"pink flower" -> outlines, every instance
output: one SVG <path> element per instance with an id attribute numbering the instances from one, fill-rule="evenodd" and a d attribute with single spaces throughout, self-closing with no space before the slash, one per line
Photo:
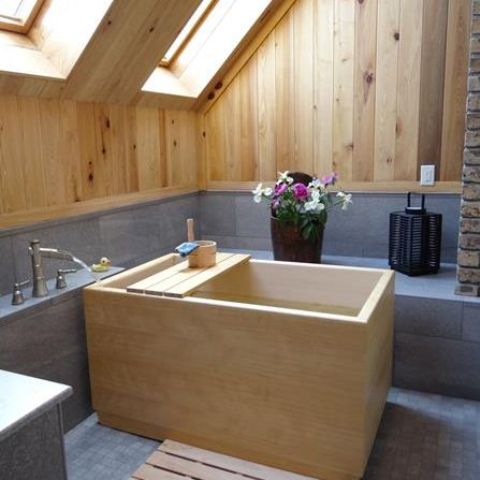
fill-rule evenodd
<path id="1" fill-rule="evenodd" d="M 274 195 L 275 193 L 275 197 L 279 197 L 288 189 L 288 185 L 284 183 L 282 184 L 280 184 L 276 185 Z"/>
<path id="2" fill-rule="evenodd" d="M 322 177 L 321 181 L 324 186 L 334 185 L 338 179 L 338 174 L 335 172 L 331 173 L 333 174 L 327 175 Z"/>
<path id="3" fill-rule="evenodd" d="M 294 195 L 298 200 L 303 200 L 307 198 L 309 193 L 307 188 L 304 184 L 300 183 L 295 183 L 292 188 Z"/>

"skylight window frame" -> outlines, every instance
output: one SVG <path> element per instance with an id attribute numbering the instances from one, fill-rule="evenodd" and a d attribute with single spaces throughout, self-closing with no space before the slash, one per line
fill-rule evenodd
<path id="1" fill-rule="evenodd" d="M 18 16 L 14 16 L 2 15 L 0 12 L 0 30 L 8 31 L 25 34 L 29 31 L 45 0 L 19 0 Z"/>
<path id="2" fill-rule="evenodd" d="M 160 62 L 160 67 L 169 68 L 182 52 L 196 33 L 201 27 L 206 19 L 208 17 L 219 1 L 220 0 L 202 0 L 210 2 L 201 15 L 192 25 L 186 35 L 175 49 L 171 56 L 167 60 L 166 56 L 169 51 L 176 42 L 179 36 L 181 36 L 190 21 L 191 17 L 186 23 L 170 46 L 165 55 Z M 197 10 L 192 14 L 192 18 L 194 16 Z M 199 5 L 198 9 L 202 5 Z"/>

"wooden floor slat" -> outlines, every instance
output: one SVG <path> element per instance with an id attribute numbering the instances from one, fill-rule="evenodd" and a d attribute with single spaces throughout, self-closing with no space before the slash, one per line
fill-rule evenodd
<path id="1" fill-rule="evenodd" d="M 185 476 L 166 471 L 152 466 L 147 464 L 144 464 L 136 471 L 131 480 L 186 480 Z"/>
<path id="2" fill-rule="evenodd" d="M 188 459 L 186 459 L 159 451 L 157 451 L 146 461 L 151 465 L 192 477 L 201 480 L 242 480 L 237 473 L 230 473 L 215 466 L 210 466 Z"/>
<path id="3" fill-rule="evenodd" d="M 196 480 L 316 480 L 311 477 L 307 477 L 274 468 L 268 467 L 225 455 L 201 449 L 170 440 L 166 440 L 159 446 L 158 450 L 151 455 L 147 461 L 133 476 L 133 480 L 187 480 L 192 478 Z"/>

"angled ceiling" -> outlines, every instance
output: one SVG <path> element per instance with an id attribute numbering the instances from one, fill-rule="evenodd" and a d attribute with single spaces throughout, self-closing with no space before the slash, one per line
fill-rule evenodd
<path id="1" fill-rule="evenodd" d="M 162 58 L 178 32 L 199 4 L 199 0 L 142 0 L 140 8 L 138 0 L 115 0 L 93 36 L 87 47 L 69 76 L 65 90 L 65 96 L 85 100 L 112 102 L 131 102 L 139 91 L 139 86 L 143 84 Z"/>
<path id="2" fill-rule="evenodd" d="M 224 9 L 222 22 L 206 37 L 189 50 L 188 45 L 168 68 L 159 67 L 160 61 L 182 28 L 201 2 L 197 0 L 88 0 L 45 0 L 41 10 L 27 35 L 0 30 L 0 94 L 31 95 L 66 98 L 82 101 L 113 103 L 131 103 L 169 108 L 191 108 L 204 101 L 227 67 L 261 28 L 280 4 L 293 4 L 292 0 L 257 0 L 245 9 L 246 0 L 223 0 L 218 2 Z"/>

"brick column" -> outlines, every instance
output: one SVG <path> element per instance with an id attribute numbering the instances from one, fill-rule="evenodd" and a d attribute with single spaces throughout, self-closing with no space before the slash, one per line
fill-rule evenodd
<path id="1" fill-rule="evenodd" d="M 472 0 L 472 25 L 470 41 L 470 49 L 466 127 L 464 158 L 462 198 L 457 277 L 456 293 L 463 295 L 480 296 L 480 0 Z"/>

